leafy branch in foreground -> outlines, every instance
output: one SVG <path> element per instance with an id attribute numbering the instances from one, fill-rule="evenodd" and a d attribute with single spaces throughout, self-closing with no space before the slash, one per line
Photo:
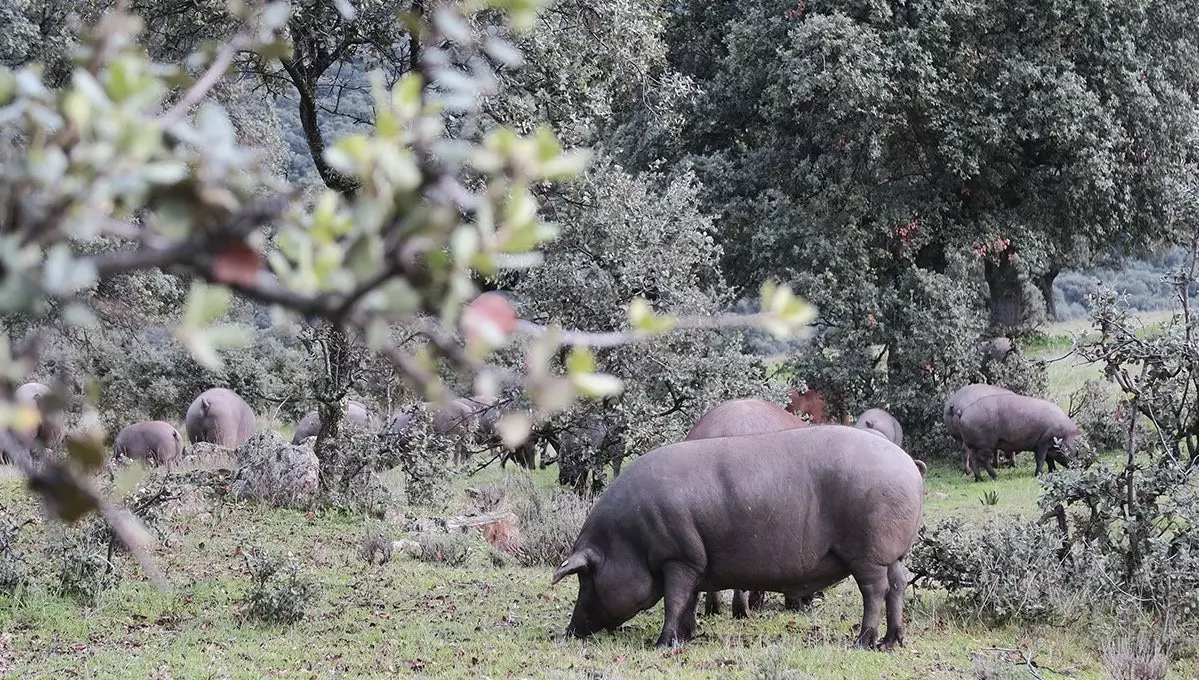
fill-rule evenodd
<path id="1" fill-rule="evenodd" d="M 209 96 L 241 52 L 285 56 L 290 47 L 281 36 L 297 10 L 282 2 L 229 4 L 240 28 L 222 42 L 196 52 L 181 67 L 151 62 L 138 44 L 142 23 L 118 3 L 85 38 L 67 85 L 51 90 L 34 66 L 0 74 L 0 314 L 85 326 L 97 323 L 85 293 L 104 280 L 154 268 L 190 279 L 191 287 L 177 335 L 204 366 L 220 365 L 220 350 L 250 342 L 250 330 L 221 322 L 234 296 L 275 306 L 278 321 L 326 319 L 383 354 L 431 399 L 452 399 L 437 370 L 445 364 L 485 394 L 516 385 L 529 389 L 538 419 L 548 417 L 580 396 L 600 397 L 620 391 L 620 381 L 596 372 L 586 347 L 635 342 L 669 330 L 757 324 L 784 335 L 806 325 L 812 311 L 785 288 L 764 285 L 761 315 L 666 319 L 638 300 L 630 308 L 630 330 L 595 335 L 519 322 L 509 304 L 478 294 L 473 280 L 536 264 L 539 246 L 554 237 L 557 229 L 538 218 L 536 191 L 547 183 L 572 178 L 589 158 L 583 151 L 563 149 L 546 127 L 526 136 L 484 124 L 479 102 L 497 88 L 496 69 L 519 67 L 519 53 L 495 34 L 472 30 L 469 16 L 487 9 L 506 9 L 513 29 L 528 25 L 536 3 L 491 1 L 441 5 L 405 18 L 420 41 L 410 71 L 392 85 L 373 78 L 374 122 L 370 133 L 347 135 L 326 148 L 322 161 L 347 181 L 309 201 L 264 171 L 258 152 L 240 143 L 227 113 Z M 70 522 L 98 509 L 151 574 L 155 574 L 134 521 L 121 517 L 85 480 L 102 463 L 102 436 L 72 437 L 65 460 L 37 463 L 5 432 L 4 449 L 56 515 Z M 36 341 L 7 361 L 0 379 L 0 427 L 13 428 L 23 413 L 7 402 L 37 362 Z M 516 334 L 533 335 L 522 375 L 505 369 L 487 358 Z M 398 323 L 414 328 L 427 342 L 418 354 L 391 343 L 389 330 Z M 94 239 L 120 239 L 131 247 L 113 252 L 89 253 L 78 246 Z M 509 443 L 524 439 L 532 422 L 516 414 L 502 429 Z M 563 345 L 575 346 L 566 376 L 553 371 L 550 361 Z"/>

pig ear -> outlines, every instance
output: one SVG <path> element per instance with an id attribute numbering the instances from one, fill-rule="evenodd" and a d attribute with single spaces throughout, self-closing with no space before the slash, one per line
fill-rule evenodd
<path id="1" fill-rule="evenodd" d="M 579 573 L 586 569 L 587 565 L 587 560 L 585 556 L 579 553 L 574 553 L 564 560 L 555 572 L 552 578 L 551 585 L 554 585 L 566 576 Z"/>
<path id="2" fill-rule="evenodd" d="M 926 475 L 927 469 L 927 465 L 923 461 L 914 459 L 914 462 L 919 471 L 922 477 Z"/>

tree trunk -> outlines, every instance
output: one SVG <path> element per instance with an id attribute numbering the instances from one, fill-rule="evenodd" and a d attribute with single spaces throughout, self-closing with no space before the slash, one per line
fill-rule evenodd
<path id="1" fill-rule="evenodd" d="M 1008 335 L 1014 331 L 1021 329 L 1026 318 L 1023 299 L 1023 288 L 1020 282 L 1018 268 L 1010 256 L 1015 252 L 1011 250 L 1006 250 L 993 257 L 988 257 L 985 261 L 985 278 L 989 287 L 989 308 L 990 312 L 989 333 L 993 336 Z"/>
<path id="2" fill-rule="evenodd" d="M 1056 268 L 1052 268 L 1047 271 L 1035 277 L 1035 284 L 1040 291 L 1044 301 L 1046 313 L 1049 321 L 1052 322 L 1058 320 L 1053 284 L 1060 271 Z"/>

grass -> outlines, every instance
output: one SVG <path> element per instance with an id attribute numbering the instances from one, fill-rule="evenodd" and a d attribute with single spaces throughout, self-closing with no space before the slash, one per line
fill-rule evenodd
<path id="1" fill-rule="evenodd" d="M 679 677 L 958 678 L 970 675 L 974 657 L 992 648 L 1025 648 L 1034 655 L 1045 678 L 1100 678 L 1102 641 L 1089 628 L 990 628 L 952 612 L 940 591 L 909 592 L 907 645 L 892 653 L 852 651 L 849 647 L 860 615 L 861 600 L 851 580 L 832 589 L 823 605 L 803 615 L 783 611 L 776 595 L 762 614 L 737 622 L 727 614 L 700 618 L 699 637 L 678 652 L 659 652 L 651 646 L 660 624 L 661 605 L 640 615 L 616 633 L 601 634 L 586 643 L 559 639 L 575 597 L 573 581 L 549 588 L 550 568 L 495 568 L 486 560 L 482 546 L 466 565 L 453 568 L 400 557 L 380 567 L 368 567 L 356 554 L 363 520 L 335 514 L 310 514 L 231 502 L 204 520 L 184 520 L 168 526 L 170 548 L 160 544 L 154 554 L 174 586 L 170 594 L 159 593 L 136 573 L 88 609 L 34 587 L 19 595 L 0 595 L 0 665 L 12 677 L 301 677 L 412 675 L 460 678 L 491 677 Z M 253 545 L 297 554 L 306 573 L 318 582 L 320 598 L 306 619 L 291 626 L 269 627 L 241 620 L 238 608 L 249 581 L 238 548 Z M 1018 468 L 1001 470 L 999 482 L 975 484 L 947 465 L 933 465 L 928 475 L 927 519 L 957 516 L 973 521 L 1035 513 L 1037 487 L 1027 455 Z M 13 476 L 0 481 L 0 507 L 17 518 L 38 513 Z M 26 546 L 46 541 L 46 522 L 25 531 Z M 471 486 L 514 473 L 487 469 Z M 998 493 L 998 505 L 986 506 L 978 500 L 987 489 Z M 537 484 L 549 488 L 555 470 L 537 471 Z"/>
<path id="2" fill-rule="evenodd" d="M 551 568 L 495 567 L 481 541 L 466 564 L 456 567 L 418 561 L 400 553 L 384 566 L 369 566 L 356 555 L 365 520 L 340 514 L 307 513 L 231 501 L 207 515 L 170 523 L 154 554 L 173 586 L 169 593 L 156 592 L 127 557 L 119 558 L 129 577 L 90 608 L 49 594 L 44 585 L 54 575 L 41 572 L 34 585 L 20 593 L 0 594 L 0 678 L 120 677 L 229 678 L 289 677 L 604 678 L 955 678 L 972 677 L 977 656 L 1029 678 L 1022 659 L 998 649 L 1021 649 L 1034 656 L 1041 678 L 1103 678 L 1102 654 L 1119 625 L 1111 621 L 1083 621 L 1069 626 L 991 627 L 956 612 L 943 591 L 908 591 L 906 646 L 889 653 L 850 650 L 862 601 L 851 579 L 829 590 L 827 599 L 812 612 L 797 614 L 782 610 L 780 596 L 770 596 L 766 609 L 747 620 L 735 621 L 727 614 L 700 618 L 697 638 L 680 650 L 665 653 L 651 647 L 661 622 L 661 603 L 614 633 L 602 633 L 586 642 L 560 639 L 576 596 L 573 579 L 550 588 Z M 926 521 L 955 516 L 979 525 L 993 518 L 1036 517 L 1038 488 L 1031 454 L 1022 454 L 1015 469 L 1000 469 L 997 482 L 974 483 L 950 463 L 934 463 L 927 474 Z M 296 554 L 304 572 L 318 583 L 318 600 L 303 620 L 290 626 L 266 626 L 242 619 L 239 608 L 249 580 L 239 549 L 251 546 Z M 40 514 L 15 474 L 0 475 L 0 514 L 19 519 Z M 1063 360 L 1050 365 L 1050 390 L 1061 404 L 1091 370 Z M 48 541 L 50 522 L 40 522 L 22 532 L 22 543 L 39 567 L 38 547 Z M 457 491 L 495 481 L 515 472 L 492 468 L 456 483 Z M 534 472 L 538 487 L 552 489 L 556 469 Z M 1195 673 L 1178 662 L 1169 678 L 1195 678 Z M 981 502 L 988 490 L 997 494 L 995 506 Z"/>

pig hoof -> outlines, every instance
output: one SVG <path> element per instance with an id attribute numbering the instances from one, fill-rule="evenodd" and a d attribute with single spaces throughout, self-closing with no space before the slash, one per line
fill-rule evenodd
<path id="1" fill-rule="evenodd" d="M 874 649 L 877 643 L 878 637 L 876 629 L 871 628 L 863 631 L 858 637 L 854 648 L 860 650 L 869 650 Z"/>

